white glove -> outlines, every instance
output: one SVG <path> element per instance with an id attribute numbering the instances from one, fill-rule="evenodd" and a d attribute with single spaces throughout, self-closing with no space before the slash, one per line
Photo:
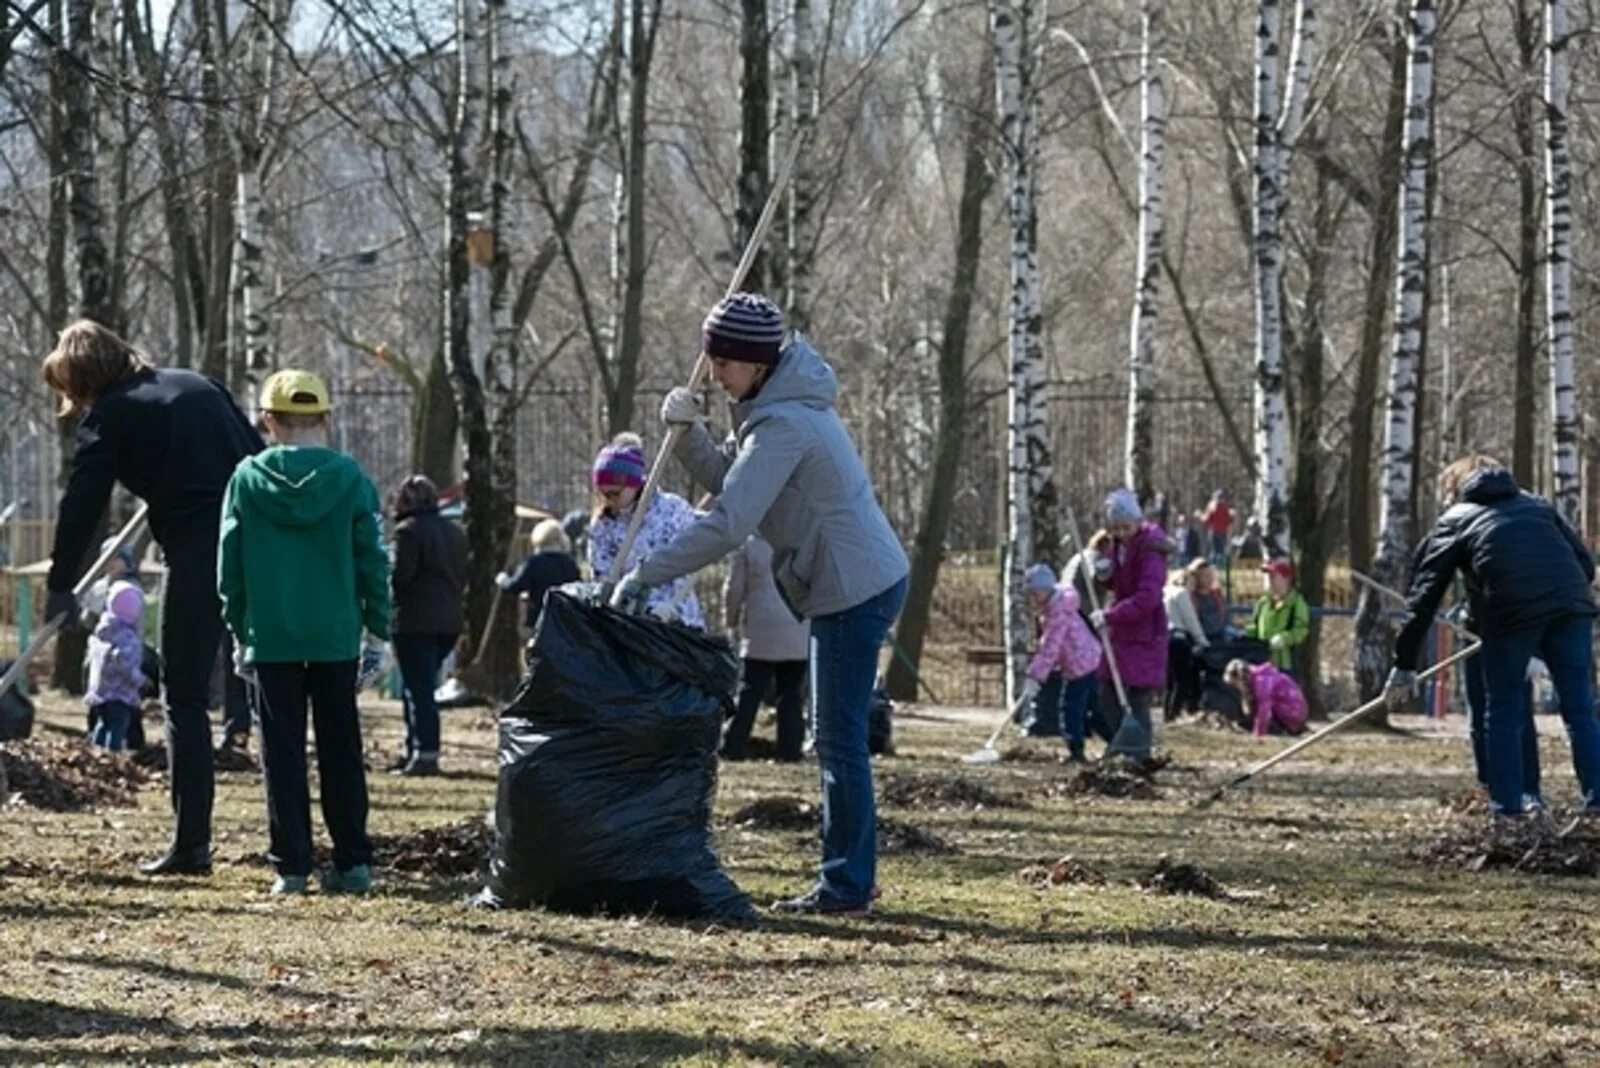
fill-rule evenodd
<path id="1" fill-rule="evenodd" d="M 651 587 L 640 580 L 637 568 L 626 573 L 612 592 L 609 601 L 610 607 L 622 612 L 638 614 L 642 611 L 649 598 Z"/>
<path id="2" fill-rule="evenodd" d="M 1284 649 L 1287 644 L 1285 636 L 1281 634 L 1275 634 L 1269 640 L 1269 645 L 1272 650 L 1277 651 Z"/>
<path id="3" fill-rule="evenodd" d="M 389 662 L 389 647 L 388 643 L 369 638 L 363 645 L 358 662 L 358 671 L 356 686 L 358 692 L 368 688 L 378 681 L 387 669 Z"/>
<path id="4" fill-rule="evenodd" d="M 496 586 L 502 591 L 508 589 L 512 583 L 512 577 L 509 572 L 503 571 L 497 573 L 494 579 Z"/>
<path id="5" fill-rule="evenodd" d="M 1091 624 L 1095 630 L 1100 631 L 1105 630 L 1105 611 L 1097 609 L 1091 612 L 1089 617 Z"/>
<path id="6" fill-rule="evenodd" d="M 1020 701 L 1023 705 L 1028 705 L 1033 703 L 1040 689 L 1040 685 L 1038 681 L 1030 677 L 1025 679 L 1021 688 Z"/>
<path id="7" fill-rule="evenodd" d="M 693 393 L 686 387 L 678 386 L 670 390 L 666 395 L 661 406 L 660 415 L 662 422 L 670 426 L 689 426 L 703 418 L 698 404 Z"/>
<path id="8" fill-rule="evenodd" d="M 232 649 L 232 672 L 238 678 L 253 685 L 257 684 L 257 674 L 254 666 L 245 663 L 243 646 L 235 640 Z"/>

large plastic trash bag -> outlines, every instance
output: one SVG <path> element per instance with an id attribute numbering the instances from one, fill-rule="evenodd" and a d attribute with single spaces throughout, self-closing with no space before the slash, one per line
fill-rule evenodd
<path id="1" fill-rule="evenodd" d="M 511 906 L 540 905 L 561 910 L 633 912 L 743 920 L 753 915 L 748 898 L 721 869 L 713 849 L 710 825 L 721 723 L 736 682 L 739 665 L 728 642 L 675 623 L 626 614 L 589 602 L 589 589 L 577 584 L 549 592 L 531 647 L 529 672 L 501 720 L 495 848 L 484 903 Z"/>
<path id="2" fill-rule="evenodd" d="M 32 733 L 35 711 L 33 703 L 19 683 L 11 687 L 4 695 L 0 695 L 0 741 L 20 740 L 28 738 Z M 0 661 L 0 676 L 10 669 L 12 660 Z"/>

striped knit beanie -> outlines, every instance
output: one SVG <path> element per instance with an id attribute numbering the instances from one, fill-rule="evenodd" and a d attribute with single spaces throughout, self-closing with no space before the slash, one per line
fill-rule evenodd
<path id="1" fill-rule="evenodd" d="M 778 362 L 784 331 L 782 313 L 774 302 L 760 294 L 741 292 L 722 300 L 711 309 L 703 324 L 702 351 L 710 357 L 771 366 Z"/>
<path id="2" fill-rule="evenodd" d="M 601 448 L 593 465 L 591 475 L 593 485 L 597 487 L 612 486 L 628 486 L 639 488 L 644 485 L 646 473 L 646 462 L 642 450 L 636 445 L 614 443 Z"/>

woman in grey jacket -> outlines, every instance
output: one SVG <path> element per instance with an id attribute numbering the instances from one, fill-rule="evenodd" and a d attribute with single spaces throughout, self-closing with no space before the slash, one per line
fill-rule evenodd
<path id="1" fill-rule="evenodd" d="M 675 453 L 693 477 L 719 495 L 716 506 L 622 579 L 612 603 L 630 605 L 650 589 L 719 560 L 757 530 L 773 547 L 772 569 L 783 598 L 797 617 L 810 619 L 814 731 L 823 784 L 822 863 L 819 881 L 805 894 L 776 906 L 783 911 L 858 914 L 867 910 L 875 891 L 876 827 L 871 767 L 867 744 L 869 709 L 880 647 L 904 600 L 908 565 L 903 549 L 876 501 L 861 460 L 834 406 L 838 388 L 836 374 L 798 334 L 785 347 L 781 312 L 768 298 L 742 292 L 715 305 L 704 323 L 702 343 L 716 381 L 734 400 L 735 433 L 719 448 L 705 426 L 692 393 L 681 387 L 670 392 L 662 407 L 663 422 L 686 427 Z"/>

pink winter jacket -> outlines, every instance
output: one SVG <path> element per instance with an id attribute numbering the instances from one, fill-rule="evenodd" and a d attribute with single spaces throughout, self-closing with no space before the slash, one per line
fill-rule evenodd
<path id="1" fill-rule="evenodd" d="M 1253 733 L 1258 736 L 1267 735 L 1274 719 L 1289 733 L 1296 734 L 1304 729 L 1308 716 L 1305 699 L 1295 680 L 1268 662 L 1248 668 L 1248 683 L 1252 690 L 1255 709 Z"/>
<path id="2" fill-rule="evenodd" d="M 1098 669 L 1102 655 L 1100 644 L 1080 614 L 1080 600 L 1071 582 L 1058 584 L 1044 611 L 1039 616 L 1041 631 L 1039 644 L 1027 672 L 1028 676 L 1040 682 L 1045 681 L 1053 670 L 1058 670 L 1064 680 L 1072 681 Z"/>

